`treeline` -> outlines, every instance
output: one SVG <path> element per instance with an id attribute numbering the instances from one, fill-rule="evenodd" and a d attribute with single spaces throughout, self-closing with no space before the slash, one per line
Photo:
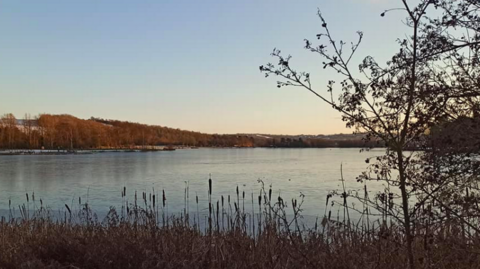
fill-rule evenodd
<path id="1" fill-rule="evenodd" d="M 350 140 L 335 140 L 320 138 L 267 137 L 248 135 L 230 135 L 208 134 L 183 130 L 160 126 L 154 126 L 136 123 L 96 118 L 85 120 L 68 115 L 57 115 L 43 114 L 33 117 L 27 115 L 19 121 L 13 114 L 6 114 L 0 118 L 0 148 L 6 149 L 108 149 L 133 148 L 147 146 L 182 146 L 205 147 L 278 147 L 299 148 L 316 147 L 320 148 L 329 147 L 363 147 L 366 143 L 360 139 Z M 370 142 L 369 146 L 379 146 L 375 143 Z"/>
<path id="2" fill-rule="evenodd" d="M 328 148 L 332 147 L 347 148 L 370 147 L 382 147 L 383 145 L 375 141 L 364 141 L 361 136 L 354 139 L 345 139 L 339 140 L 335 139 L 315 138 L 304 138 L 300 137 L 296 138 L 286 137 L 281 137 L 279 138 L 271 138 L 265 140 L 266 146 L 270 147 L 289 148 Z"/>

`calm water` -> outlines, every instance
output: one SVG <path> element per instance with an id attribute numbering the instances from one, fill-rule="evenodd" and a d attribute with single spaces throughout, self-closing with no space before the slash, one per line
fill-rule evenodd
<path id="1" fill-rule="evenodd" d="M 235 195 L 235 189 L 237 185 L 246 192 L 246 196 L 250 201 L 252 191 L 257 198 L 260 185 L 257 179 L 262 179 L 268 185 L 272 184 L 275 195 L 281 194 L 286 201 L 303 193 L 305 195 L 304 214 L 314 216 L 319 214 L 323 215 L 325 200 L 328 191 L 341 188 L 340 175 L 340 166 L 343 162 L 343 173 L 348 188 L 361 188 L 354 178 L 366 168 L 365 158 L 383 154 L 381 149 L 360 153 L 358 149 L 200 149 L 196 150 L 179 150 L 172 152 L 130 153 L 107 153 L 88 155 L 50 156 L 0 156 L 0 210 L 8 209 L 8 200 L 12 199 L 12 205 L 18 205 L 26 202 L 25 193 L 35 192 L 36 201 L 40 198 L 53 209 L 64 210 L 64 204 L 77 205 L 79 195 L 98 211 L 106 210 L 110 206 L 118 206 L 121 202 L 121 191 L 126 185 L 128 195 L 132 201 L 134 190 L 152 192 L 153 187 L 156 192 L 165 189 L 170 212 L 179 212 L 183 209 L 185 181 L 190 184 L 190 199 L 192 207 L 197 192 L 204 209 L 206 204 L 209 174 L 212 174 L 214 199 L 219 199 L 220 195 Z"/>

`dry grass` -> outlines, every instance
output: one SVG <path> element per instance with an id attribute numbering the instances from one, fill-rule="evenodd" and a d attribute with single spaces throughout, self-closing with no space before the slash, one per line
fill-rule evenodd
<path id="1" fill-rule="evenodd" d="M 334 221 L 326 217 L 316 228 L 309 230 L 298 224 L 301 202 L 293 201 L 288 209 L 293 211 L 293 218 L 287 221 L 283 199 L 273 203 L 270 191 L 263 191 L 259 197 L 256 214 L 246 213 L 243 206 L 244 194 L 237 191 L 237 197 L 222 199 L 217 202 L 212 201 L 210 184 L 208 213 L 199 217 L 196 213 L 184 212 L 188 217 L 165 217 L 164 193 L 149 195 L 144 193 L 141 198 L 130 204 L 125 198 L 121 211 L 112 210 L 104 220 L 98 222 L 88 205 L 79 202 L 80 209 L 74 212 L 67 206 L 62 218 L 53 218 L 51 213 L 41 205 L 34 211 L 26 211 L 30 204 L 20 207 L 21 218 L 4 218 L 0 223 L 0 268 L 250 268 L 389 268 L 406 268 L 407 260 L 404 249 L 405 244 L 403 230 L 393 223 L 380 225 L 378 221 L 367 225 L 350 225 L 348 220 Z M 417 228 L 414 246 L 417 268 L 480 268 L 480 235 L 466 232 L 462 225 L 453 221 L 447 225 L 443 223 Z M 126 198 L 126 189 L 121 196 Z M 203 220 L 204 225 L 196 225 Z"/>
<path id="2" fill-rule="evenodd" d="M 392 268 L 405 268 L 406 260 L 401 242 L 396 242 L 392 235 L 388 238 L 373 236 L 366 238 L 360 238 L 355 234 L 348 235 L 334 230 L 328 240 L 320 235 L 312 233 L 302 238 L 285 232 L 278 232 L 274 227 L 265 229 L 260 236 L 255 239 L 239 231 L 222 232 L 205 235 L 191 228 L 187 228 L 177 224 L 166 228 L 128 224 L 124 223 L 117 226 L 94 225 L 88 226 L 32 220 L 14 224 L 4 223 L 0 224 L 0 263 L 2 268 Z M 437 237 L 428 242 L 426 249 L 423 240 L 417 239 L 416 250 L 417 264 L 422 268 L 477 268 L 480 264 L 480 240 L 469 244 L 455 236 L 443 238 Z"/>

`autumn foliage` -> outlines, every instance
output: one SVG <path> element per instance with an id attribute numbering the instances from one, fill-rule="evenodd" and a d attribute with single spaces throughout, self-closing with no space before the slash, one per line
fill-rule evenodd
<path id="1" fill-rule="evenodd" d="M 205 147 L 268 147 L 295 148 L 314 147 L 318 148 L 333 147 L 361 147 L 366 145 L 361 136 L 344 139 L 308 138 L 275 135 L 270 137 L 239 134 L 232 135 L 218 134 L 209 134 L 183 130 L 160 126 L 155 126 L 115 120 L 107 120 L 93 117 L 87 120 L 77 118 L 70 115 L 57 115 L 43 114 L 33 118 L 27 115 L 21 120 L 16 119 L 13 114 L 6 114 L 0 120 L 0 148 L 8 149 L 126 149 L 142 147 L 167 145 Z M 378 146 L 379 144 L 370 142 L 369 146 Z"/>

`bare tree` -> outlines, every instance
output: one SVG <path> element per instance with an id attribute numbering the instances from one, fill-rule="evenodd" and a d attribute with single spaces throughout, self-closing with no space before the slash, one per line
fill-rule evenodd
<path id="1" fill-rule="evenodd" d="M 5 130 L 6 136 L 7 144 L 10 149 L 15 147 L 15 143 L 16 143 L 15 139 L 15 135 L 17 128 L 16 129 L 17 123 L 17 121 L 14 115 L 10 113 L 11 114 L 6 114 L 1 118 L 1 122 Z"/>
<path id="2" fill-rule="evenodd" d="M 324 69 L 329 68 L 344 77 L 338 84 L 333 80 L 328 81 L 325 91 L 318 90 L 312 85 L 310 72 L 297 71 L 291 64 L 292 56 L 283 56 L 280 50 L 274 49 L 272 56 L 278 60 L 277 64 L 270 63 L 260 66 L 260 71 L 268 77 L 272 75 L 278 77 L 277 87 L 292 86 L 304 88 L 341 113 L 347 127 L 366 134 L 367 139 L 383 141 L 386 146 L 386 154 L 377 158 L 368 171 L 359 176 L 359 180 L 386 180 L 389 186 L 399 188 L 399 208 L 393 205 L 384 209 L 401 223 L 404 229 L 406 240 L 406 249 L 410 268 L 415 268 L 415 259 L 412 246 L 414 239 L 414 227 L 418 213 L 427 203 L 453 211 L 449 206 L 439 200 L 436 191 L 445 189 L 445 183 L 452 179 L 444 175 L 440 181 L 438 170 L 444 171 L 458 164 L 462 159 L 461 155 L 455 163 L 448 162 L 448 158 L 444 158 L 440 169 L 430 169 L 433 162 L 430 131 L 444 122 L 451 122 L 463 117 L 472 118 L 479 107 L 480 90 L 479 67 L 480 33 L 479 2 L 471 0 L 422 0 L 416 5 L 409 4 L 406 0 L 399 0 L 399 6 L 380 14 L 383 18 L 390 12 L 406 12 L 405 24 L 409 27 L 411 34 L 407 37 L 398 39 L 399 49 L 383 67 L 370 55 L 358 64 L 359 69 L 352 69 L 354 57 L 364 37 L 362 32 L 358 32 L 358 39 L 348 47 L 346 42 L 336 40 L 322 14 L 318 13 L 324 31 L 316 36 L 319 44 L 305 39 L 305 49 L 320 56 L 323 60 Z M 477 178 L 478 170 L 470 169 L 467 177 Z M 388 191 L 393 201 L 396 197 L 395 193 Z M 412 205 L 412 197 L 421 202 Z M 471 160 L 471 169 L 478 161 Z M 338 98 L 333 97 L 338 92 Z"/>
<path id="3" fill-rule="evenodd" d="M 32 118 L 30 114 L 25 114 L 22 124 L 23 126 L 23 131 L 26 135 L 27 139 L 27 144 L 29 149 L 31 149 L 34 143 L 33 142 L 34 131 L 33 128 L 33 122 Z"/>

